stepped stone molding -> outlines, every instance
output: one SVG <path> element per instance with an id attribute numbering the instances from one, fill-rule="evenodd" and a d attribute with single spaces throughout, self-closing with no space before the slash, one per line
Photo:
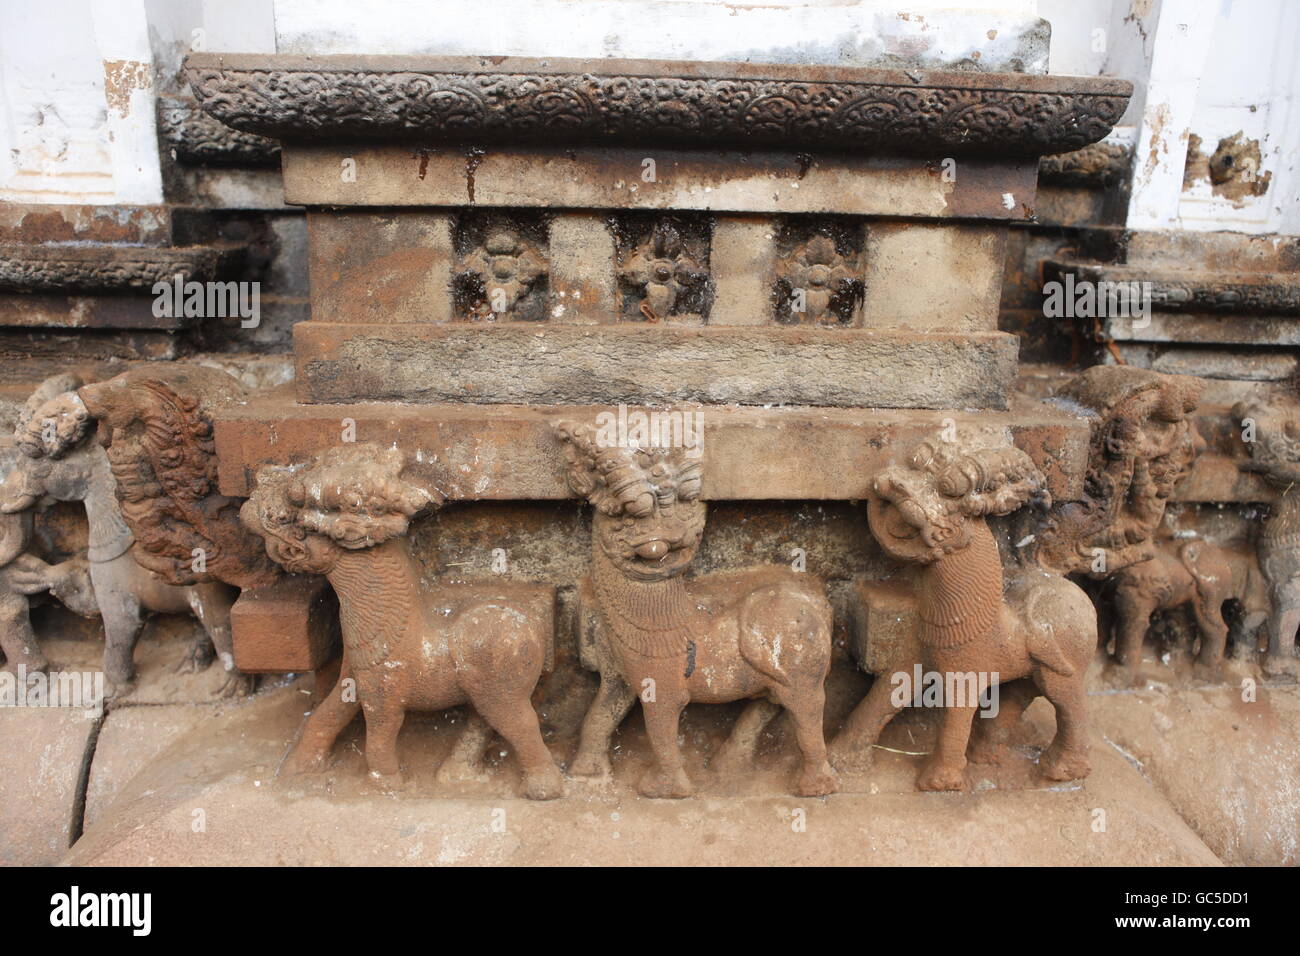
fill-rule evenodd
<path id="1" fill-rule="evenodd" d="M 1077 150 L 1042 157 L 1039 162 L 1039 181 L 1043 184 L 1092 188 L 1104 188 L 1120 182 L 1128 176 L 1133 157 L 1131 148 L 1118 143 L 1096 142 Z"/>
<path id="2" fill-rule="evenodd" d="M 1122 114 L 1133 89 L 1127 81 L 1097 78 L 656 61 L 449 57 L 276 56 L 193 54 L 186 59 L 186 74 L 203 109 L 235 129 L 293 142 L 353 140 L 409 140 L 427 144 L 590 145 L 645 144 L 766 148 L 797 144 L 800 148 L 960 154 L 1038 155 L 1077 149 L 1104 138 Z"/>
<path id="3" fill-rule="evenodd" d="M 0 243 L 0 292 L 148 292 L 158 281 L 173 281 L 178 274 L 185 280 L 205 281 L 222 275 L 235 265 L 243 250 L 206 247 L 163 248 L 107 245 L 73 246 Z"/>
<path id="4" fill-rule="evenodd" d="M 1013 395 L 1009 411 L 845 409 L 796 407 L 676 406 L 658 412 L 697 413 L 703 428 L 703 500 L 859 500 L 867 493 L 867 476 L 885 465 L 897 448 L 935 437 L 951 420 L 962 433 L 984 433 L 989 441 L 1011 439 L 1043 472 L 1054 501 L 1080 497 L 1089 453 L 1089 421 L 1054 407 Z M 293 402 L 290 388 L 251 396 L 245 404 L 224 407 L 213 417 L 221 493 L 246 498 L 260 464 L 296 465 L 338 445 L 345 421 L 354 423 L 357 440 L 395 444 L 409 452 L 411 474 L 453 501 L 563 500 L 571 495 L 559 457 L 542 452 L 553 444 L 552 426 L 558 418 L 593 420 L 602 412 L 618 413 L 617 407 L 370 403 L 300 405 Z M 816 462 L 818 467 L 790 468 L 790 462 Z"/>
<path id="5" fill-rule="evenodd" d="M 541 405 L 693 402 L 750 405 L 778 404 L 891 408 L 1005 408 L 1015 372 L 1018 344 L 1013 336 L 1000 332 L 924 333 L 889 330 L 851 330 L 803 326 L 765 328 L 761 336 L 744 327 L 697 327 L 636 321 L 595 327 L 529 323 L 361 325 L 312 321 L 295 325 L 296 386 L 302 402 L 398 401 L 422 403 L 535 404 Z"/>
<path id="6" fill-rule="evenodd" d="M 1048 260 L 1043 265 L 1045 279 L 1063 281 L 1066 274 L 1073 274 L 1076 281 L 1122 283 L 1151 282 L 1152 307 L 1172 311 L 1248 312 L 1283 314 L 1300 314 L 1300 280 L 1294 274 L 1194 271 L 1181 271 L 1155 266 L 1094 264 Z"/>
<path id="7" fill-rule="evenodd" d="M 252 133 L 242 132 L 224 124 L 204 111 L 192 99 L 167 99 L 160 104 L 159 119 L 164 142 L 173 150 L 178 161 L 188 165 L 234 166 L 242 167 L 277 167 L 280 160 L 280 146 L 275 140 Z"/>

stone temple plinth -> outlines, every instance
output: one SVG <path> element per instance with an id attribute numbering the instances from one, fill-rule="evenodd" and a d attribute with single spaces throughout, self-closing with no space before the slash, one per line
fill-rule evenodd
<path id="1" fill-rule="evenodd" d="M 311 317 L 295 326 L 295 384 L 214 414 L 221 492 L 244 498 L 259 492 L 263 468 L 302 469 L 333 460 L 367 467 L 346 445 L 369 444 L 444 507 L 410 525 L 409 547 L 428 586 L 480 581 L 555 588 L 554 647 L 535 699 L 547 744 L 568 748 L 593 697 L 600 664 L 591 641 L 592 513 L 575 493 L 574 425 L 654 410 L 689 416 L 699 426 L 698 499 L 710 508 L 692 574 L 741 573 L 757 564 L 789 565 L 824 582 L 836 637 L 826 705 L 828 727 L 862 697 L 861 669 L 878 656 L 860 636 L 862 584 L 892 573 L 858 507 L 874 474 L 915 444 L 953 434 L 986 447 L 1014 445 L 1029 458 L 1056 502 L 1079 497 L 1087 465 L 1090 423 L 1071 412 L 1015 394 L 1017 338 L 996 328 L 1009 225 L 1033 217 L 1039 155 L 1083 147 L 1105 136 L 1131 92 L 1124 81 L 1035 75 L 681 62 L 442 57 L 250 56 L 193 54 L 186 72 L 202 109 L 235 129 L 281 142 L 286 200 L 308 208 Z M 328 670 L 334 644 L 311 636 L 316 588 L 297 596 L 244 594 L 234 613 L 236 665 L 255 672 Z M 706 738 L 733 709 L 691 707 Z M 645 745 L 629 743 L 616 762 L 615 777 L 645 758 Z"/>

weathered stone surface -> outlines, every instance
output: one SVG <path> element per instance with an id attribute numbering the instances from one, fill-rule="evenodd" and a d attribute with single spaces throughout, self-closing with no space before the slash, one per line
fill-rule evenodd
<path id="1" fill-rule="evenodd" d="M 1300 701 L 1292 686 L 1257 687 L 1254 700 L 1244 700 L 1241 687 L 1213 687 L 1175 693 L 1162 686 L 1140 692 L 1095 698 L 1094 719 L 1107 742 L 1133 761 L 1222 861 L 1230 865 L 1295 866 L 1300 860 L 1300 735 Z"/>
<path id="2" fill-rule="evenodd" d="M 280 157 L 280 143 L 266 137 L 239 131 L 227 126 L 204 111 L 190 97 L 160 98 L 159 107 L 159 126 L 164 141 L 180 162 L 195 165 L 217 165 L 259 167 L 278 166 Z"/>
<path id="3" fill-rule="evenodd" d="M 714 223 L 710 253 L 710 262 L 715 284 L 715 298 L 708 322 L 715 326 L 751 326 L 768 325 L 772 322 L 777 263 L 777 250 L 774 242 L 778 226 L 772 218 L 760 216 L 718 216 Z"/>
<path id="4" fill-rule="evenodd" d="M 305 402 L 385 401 L 566 404 L 701 402 L 902 408 L 1006 408 L 1008 384 L 1015 374 L 1016 339 L 998 332 L 944 334 L 804 328 L 765 329 L 761 334 L 742 328 L 698 328 L 640 323 L 613 324 L 598 330 L 549 324 L 406 325 L 385 327 L 312 321 L 295 326 L 298 395 Z"/>
<path id="5" fill-rule="evenodd" d="M 1068 186 L 1080 186 L 1090 188 L 1104 188 L 1117 185 L 1129 175 L 1133 154 L 1132 148 L 1119 143 L 1097 142 L 1074 151 L 1044 156 L 1039 161 L 1039 183 Z"/>
<path id="6" fill-rule="evenodd" d="M 189 247 L 146 247 L 119 245 L 32 245 L 4 242 L 0 247 L 0 290 L 22 292 L 113 292 L 128 291 L 149 292 L 156 282 L 173 282 L 178 274 L 185 281 L 204 281 L 222 277 L 237 267 L 244 254 L 243 248 Z"/>
<path id="7" fill-rule="evenodd" d="M 0 866 L 38 866 L 56 864 L 67 851 L 80 824 L 80 788 L 85 766 L 97 727 L 97 719 L 80 709 L 0 707 L 0 737 L 5 743 L 0 749 Z"/>
<path id="8" fill-rule="evenodd" d="M 182 315 L 155 316 L 152 298 L 139 289 L 136 295 L 71 296 L 54 293 L 0 294 L 0 327 L 103 330 L 157 330 L 172 331 L 193 326 L 197 320 Z"/>
<path id="9" fill-rule="evenodd" d="M 364 792 L 361 751 L 344 746 L 322 778 L 275 779 L 275 769 L 305 709 L 299 687 L 287 687 L 217 715 L 131 779 L 113 811 L 98 819 L 67 858 L 69 864 L 231 865 L 335 863 L 456 864 L 735 864 L 770 865 L 818 862 L 832 864 L 1218 865 L 1218 860 L 1149 780 L 1099 735 L 1094 736 L 1094 773 L 1082 784 L 1045 788 L 1032 780 L 1032 757 L 1005 768 L 990 768 L 976 793 L 940 796 L 917 794 L 912 789 L 920 752 L 930 749 L 936 730 L 930 714 L 912 710 L 891 724 L 870 775 L 845 778 L 845 791 L 822 802 L 771 796 L 773 783 L 788 773 L 794 744 L 787 731 L 749 779 L 728 782 L 709 772 L 699 748 L 686 748 L 691 770 L 705 782 L 697 801 L 636 801 L 629 786 L 649 760 L 643 733 L 633 726 L 622 732 L 610 789 L 579 792 L 542 807 L 511 796 L 513 778 L 494 769 L 487 780 L 451 784 L 436 780 L 436 768 L 465 721 L 453 717 L 411 718 L 402 738 L 411 785 L 396 797 Z M 713 749 L 734 720 L 729 708 L 707 705 L 688 708 L 683 721 L 687 739 Z M 1051 737 L 1050 709 L 1032 708 L 1016 744 L 1019 752 L 1031 754 Z M 1097 833 L 1092 826 L 1095 807 L 1107 809 L 1107 829 Z M 796 833 L 790 825 L 795 808 L 807 813 L 807 830 Z M 1222 721 L 1199 723 L 1188 732 L 1217 733 Z M 195 833 L 193 810 L 205 809 L 207 830 Z M 492 830 L 493 811 L 505 809 L 506 831 Z M 1094 697 L 1098 709 L 1111 701 Z"/>
<path id="10" fill-rule="evenodd" d="M 1107 265 L 1066 261 L 1046 261 L 1042 266 L 1046 281 L 1063 281 L 1066 274 L 1073 274 L 1076 282 L 1121 283 L 1147 282 L 1151 284 L 1151 305 L 1157 309 L 1192 311 L 1300 314 L 1300 281 L 1294 274 L 1261 272 L 1221 272 L 1185 268 L 1173 269 L 1163 265 L 1133 263 L 1125 265 Z"/>
<path id="11" fill-rule="evenodd" d="M 0 205 L 0 236 L 5 242 L 22 243 L 47 243 L 77 241 L 104 243 L 120 242 L 154 246 L 170 244 L 173 234 L 172 208 L 165 206 L 143 206 L 32 204 L 6 202 Z"/>
<path id="12" fill-rule="evenodd" d="M 942 155 L 999 154 L 1036 155 L 1080 148 L 1104 137 L 1125 109 L 1133 86 L 1120 79 L 964 72 L 893 71 L 843 67 L 602 59 L 433 57 L 289 56 L 190 54 L 185 71 L 202 107 L 233 128 L 291 141 L 312 141 L 365 138 L 452 144 L 539 143 L 575 145 L 661 142 L 667 145 L 800 147 L 814 149 L 926 152 Z M 899 113 L 912 113 L 915 122 L 898 123 Z M 322 86 L 332 90 L 329 98 L 317 95 Z"/>
<path id="13" fill-rule="evenodd" d="M 371 323 L 438 322 L 452 319 L 451 281 L 453 266 L 450 221 L 447 215 L 409 212 L 366 212 L 309 213 L 309 254 L 313 321 Z"/>
<path id="14" fill-rule="evenodd" d="M 466 148 L 420 148 L 368 145 L 290 146 L 284 156 L 285 200 L 306 205 L 354 206 L 524 207 L 616 209 L 637 208 L 797 214 L 802 213 L 1022 220 L 1032 216 L 1036 184 L 1033 161 L 974 157 L 962 160 L 956 180 L 944 179 L 942 165 L 918 159 L 791 152 L 686 151 L 663 148 L 656 143 L 650 158 L 646 149 Z M 355 167 L 355 181 L 343 179 L 344 161 Z M 645 181 L 647 157 L 654 160 L 653 181 Z M 1016 198 L 1011 209 L 1002 200 L 1007 191 Z"/>
<path id="15" fill-rule="evenodd" d="M 1007 234 L 1007 227 L 978 225 L 936 225 L 922 223 L 881 221 L 868 224 L 863 314 L 866 327 L 899 327 L 919 330 L 988 331 L 997 329 Z M 1022 200 L 1008 192 L 1014 204 Z"/>
<path id="16" fill-rule="evenodd" d="M 113 810 L 116 800 L 136 774 L 167 751 L 179 738 L 214 717 L 217 711 L 213 706 L 190 704 L 162 704 L 164 705 L 115 707 L 105 717 L 98 736 L 91 764 L 85 799 L 84 826 L 89 828 Z"/>
<path id="17" fill-rule="evenodd" d="M 294 575 L 269 586 L 243 590 L 230 611 L 235 665 L 239 671 L 250 673 L 314 671 L 322 666 L 339 651 L 338 602 L 327 581 L 322 577 Z"/>
<path id="18" fill-rule="evenodd" d="M 296 405 L 287 392 L 251 397 L 247 404 L 223 408 L 214 418 L 221 491 L 231 496 L 247 496 L 258 465 L 299 463 L 343 441 L 345 429 L 358 441 L 399 446 L 411 455 L 411 473 L 452 500 L 556 500 L 570 497 L 551 427 L 563 418 L 592 418 L 601 408 L 564 406 L 545 408 L 505 406 L 378 404 Z M 895 445 L 935 436 L 950 422 L 997 437 L 1008 432 L 1044 472 L 1054 499 L 1077 498 L 1087 457 L 1088 421 L 1037 402 L 1016 398 L 1007 412 L 992 412 L 810 408 L 686 407 L 703 416 L 706 473 L 702 495 L 707 500 L 819 499 L 856 500 L 867 495 L 869 476 L 894 454 Z"/>
<path id="19" fill-rule="evenodd" d="M 894 580 L 878 581 L 866 578 L 854 580 L 851 587 L 850 620 L 850 653 L 866 673 L 886 675 L 890 668 L 898 666 L 915 647 L 916 607 L 915 582 L 910 580 Z"/>
<path id="20" fill-rule="evenodd" d="M 1146 320 L 1117 317 L 1104 319 L 1102 330 L 1107 337 L 1122 342 L 1171 343 L 1198 343 L 1208 345 L 1241 345 L 1264 349 L 1300 345 L 1300 320 L 1295 316 L 1210 313 L 1154 312 Z"/>
<path id="21" fill-rule="evenodd" d="M 557 212 L 549 223 L 549 264 L 548 287 L 550 298 L 549 320 L 607 322 L 615 320 L 621 311 L 617 283 L 612 266 L 615 256 L 614 239 L 603 218 L 592 213 L 576 212 Z"/>

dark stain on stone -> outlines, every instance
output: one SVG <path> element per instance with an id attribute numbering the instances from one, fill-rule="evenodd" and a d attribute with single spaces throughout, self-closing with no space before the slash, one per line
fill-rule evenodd
<path id="1" fill-rule="evenodd" d="M 486 152 L 483 148 L 471 147 L 466 150 L 466 178 L 468 202 L 472 205 L 475 201 L 475 174 Z"/>
<path id="2" fill-rule="evenodd" d="M 689 641 L 687 647 L 687 661 L 684 676 L 686 678 L 690 678 L 694 672 L 696 660 L 696 645 L 694 641 Z"/>

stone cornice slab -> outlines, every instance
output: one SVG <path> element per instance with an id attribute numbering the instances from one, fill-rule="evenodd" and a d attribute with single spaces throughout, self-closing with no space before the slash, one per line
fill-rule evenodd
<path id="1" fill-rule="evenodd" d="M 1063 281 L 1066 275 L 1074 275 L 1074 282 L 1115 283 L 1151 282 L 1151 305 L 1157 309 L 1187 312 L 1266 313 L 1285 315 L 1300 314 L 1300 277 L 1293 273 L 1218 272 L 1206 270 L 1176 270 L 1164 265 L 1104 264 L 1048 260 L 1043 263 L 1043 273 L 1046 281 Z"/>
<path id="2" fill-rule="evenodd" d="M 204 281 L 220 277 L 234 267 L 243 254 L 242 247 L 223 248 L 207 247 L 148 247 L 99 244 L 77 245 L 0 243 L 0 292 L 91 292 L 95 293 L 148 292 L 158 281 L 173 281 L 178 274 L 184 280 Z"/>
<path id="3" fill-rule="evenodd" d="M 290 387 L 253 394 L 246 403 L 223 407 L 213 415 L 221 493 L 241 497 L 249 495 L 258 468 L 266 464 L 295 465 L 339 444 L 343 428 L 350 427 L 357 441 L 399 446 L 407 453 L 409 475 L 455 500 L 560 500 L 574 497 L 566 478 L 566 460 L 554 427 L 560 420 L 593 421 L 600 412 L 617 412 L 617 406 L 557 406 L 548 408 L 511 405 L 364 403 L 328 405 L 295 404 Z M 711 500 L 858 500 L 868 496 L 872 475 L 905 448 L 938 436 L 952 423 L 961 432 L 1008 439 L 1028 454 L 1044 473 L 1053 498 L 1079 498 L 1088 451 L 1089 421 L 1042 402 L 1014 396 L 1007 411 L 861 409 L 677 405 L 674 410 L 698 413 L 703 430 L 704 498 Z"/>
<path id="4" fill-rule="evenodd" d="M 947 155 L 991 154 L 1029 156 L 1075 150 L 1104 138 L 1124 111 L 1132 89 L 1127 81 L 1107 78 L 666 61 L 532 59 L 507 57 L 292 56 L 193 54 L 186 58 L 185 72 L 202 107 L 225 124 L 242 131 L 293 142 L 384 141 L 474 145 L 613 145 L 766 148 Z"/>
<path id="5" fill-rule="evenodd" d="M 1077 150 L 1041 157 L 1039 165 L 1039 181 L 1044 184 L 1089 188 L 1103 188 L 1117 184 L 1127 178 L 1132 164 L 1133 154 L 1131 148 L 1117 143 L 1097 142 Z"/>
<path id="6" fill-rule="evenodd" d="M 174 152 L 178 161 L 188 165 L 254 167 L 276 167 L 280 161 L 280 147 L 278 142 L 269 138 L 233 129 L 214 118 L 189 99 L 169 99 L 159 103 L 160 128 L 165 142 Z"/>

